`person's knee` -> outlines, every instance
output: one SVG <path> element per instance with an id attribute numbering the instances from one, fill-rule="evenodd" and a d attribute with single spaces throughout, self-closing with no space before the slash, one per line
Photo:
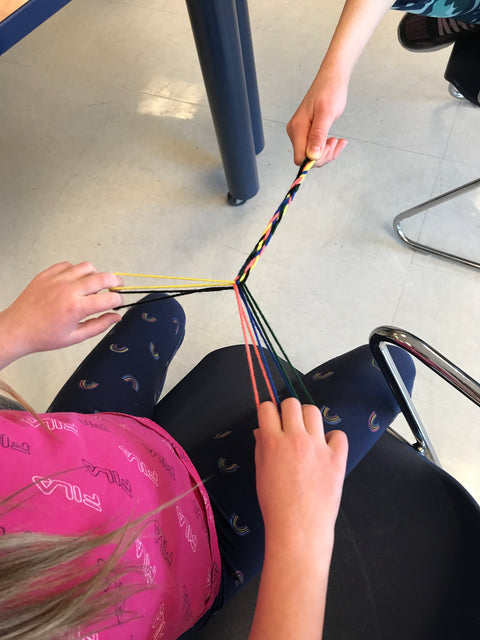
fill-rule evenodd
<path id="1" fill-rule="evenodd" d="M 241 345 L 232 345 L 219 348 L 209 353 L 202 359 L 201 364 L 209 368 L 216 369 L 221 368 L 227 370 L 225 367 L 234 367 L 239 364 L 242 365 L 245 361 L 245 346 L 240 344 Z"/>
<path id="2" fill-rule="evenodd" d="M 140 299 L 128 312 L 133 312 L 138 309 L 143 317 L 145 314 L 152 315 L 156 314 L 160 316 L 176 318 L 180 326 L 184 327 L 186 320 L 185 312 L 182 306 L 176 298 L 172 297 L 165 293 L 159 292 L 152 292 Z M 128 314 L 126 314 L 125 319 Z"/>

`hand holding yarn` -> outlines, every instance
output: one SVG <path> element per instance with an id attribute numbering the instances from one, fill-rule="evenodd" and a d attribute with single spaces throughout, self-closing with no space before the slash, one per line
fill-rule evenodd
<path id="1" fill-rule="evenodd" d="M 338 511 L 345 472 L 348 445 L 345 434 L 340 431 L 332 431 L 325 435 L 320 410 L 314 405 L 302 405 L 294 397 L 282 401 L 280 415 L 274 403 L 264 402 L 258 408 L 258 428 L 255 432 L 256 446 L 257 493 L 265 524 L 267 540 L 275 544 L 296 545 L 301 550 L 303 546 L 312 554 L 312 547 L 319 546 L 318 552 L 324 551 L 326 545 L 333 544 L 334 525 Z"/>
<path id="2" fill-rule="evenodd" d="M 119 276 L 109 273 L 99 273 L 95 267 L 86 261 L 77 265 L 65 262 L 54 265 L 38 274 L 14 302 L 0 314 L 0 365 L 4 366 L 16 359 L 27 354 L 69 346 L 99 334 L 121 319 L 120 314 L 109 311 L 122 303 L 122 297 L 118 292 L 107 291 L 112 287 L 119 286 L 124 283 Z M 102 314 L 97 317 L 89 318 L 97 314 Z"/>
<path id="3" fill-rule="evenodd" d="M 336 159 L 348 143 L 344 138 L 328 137 L 329 130 L 338 117 L 342 114 L 346 104 L 348 84 L 342 82 L 336 73 L 331 74 L 321 68 L 310 88 L 293 116 L 287 125 L 287 131 L 293 147 L 295 164 L 300 165 L 305 156 L 315 161 L 315 166 L 320 167 Z"/>

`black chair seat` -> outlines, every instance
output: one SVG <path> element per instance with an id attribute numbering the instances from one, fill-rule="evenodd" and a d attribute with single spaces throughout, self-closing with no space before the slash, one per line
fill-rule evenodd
<path id="1" fill-rule="evenodd" d="M 480 638 L 480 507 L 457 481 L 408 446 L 386 433 L 346 480 L 336 531 L 336 536 L 327 601 L 324 640 L 356 640 L 363 637 L 372 640 L 471 640 Z"/>

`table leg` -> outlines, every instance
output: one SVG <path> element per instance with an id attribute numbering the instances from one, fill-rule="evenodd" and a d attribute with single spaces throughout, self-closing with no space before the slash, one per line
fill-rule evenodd
<path id="1" fill-rule="evenodd" d="M 242 41 L 248 43 L 249 31 L 248 13 L 245 14 L 246 3 L 239 11 L 242 26 L 240 31 L 236 0 L 186 0 L 194 37 L 226 178 L 231 204 L 238 204 L 254 196 L 259 188 L 251 110 L 259 113 L 254 116 L 260 121 L 259 106 L 255 107 L 256 84 L 256 80 L 252 85 L 252 64 L 254 77 L 253 47 L 247 48 L 246 58 L 250 57 L 248 73 L 251 97 L 248 92 Z M 263 131 L 261 140 L 257 140 L 257 149 L 263 147 Z"/>
<path id="2" fill-rule="evenodd" d="M 250 110 L 251 122 L 254 139 L 255 153 L 258 154 L 264 149 L 264 139 L 263 126 L 257 80 L 254 54 L 247 0 L 235 0 L 238 20 L 240 39 Z"/>

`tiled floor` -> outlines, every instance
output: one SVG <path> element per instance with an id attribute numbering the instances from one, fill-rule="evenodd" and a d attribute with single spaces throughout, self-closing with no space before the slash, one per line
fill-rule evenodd
<path id="1" fill-rule="evenodd" d="M 303 0 L 300 13 L 286 0 L 251 1 L 250 10 L 267 146 L 258 159 L 261 191 L 241 208 L 230 208 L 225 201 L 226 187 L 186 10 L 181 0 L 75 0 L 0 58 L 0 259 L 3 274 L 0 303 L 6 306 L 34 274 L 54 262 L 90 260 L 100 269 L 224 278 L 235 273 L 285 193 L 296 172 L 285 127 L 313 77 L 341 9 L 337 1 Z M 478 332 L 480 317 L 479 273 L 409 251 L 394 239 L 390 224 L 395 214 L 437 193 L 480 175 L 480 110 L 450 98 L 443 76 L 449 50 L 420 55 L 403 51 L 396 39 L 397 13 L 389 13 L 358 63 L 351 86 L 348 108 L 332 130 L 351 142 L 337 162 L 310 174 L 250 282 L 294 362 L 302 370 L 367 341 L 370 330 L 379 325 L 393 323 L 424 338 L 476 378 L 480 379 Z M 480 411 L 446 390 L 444 384 L 421 374 L 414 394 L 444 466 L 480 499 Z M 171 369 L 167 387 L 174 385 L 208 350 L 242 340 L 234 303 L 228 293 L 189 299 L 185 304 L 189 323 L 187 338 Z M 60 352 L 34 355 L 10 366 L 2 375 L 39 409 L 44 409 L 64 379 L 92 346 L 91 342 Z M 479 192 L 437 215 L 428 214 L 420 235 L 478 258 L 480 245 Z M 419 223 L 406 224 L 413 234 L 420 233 Z"/>

